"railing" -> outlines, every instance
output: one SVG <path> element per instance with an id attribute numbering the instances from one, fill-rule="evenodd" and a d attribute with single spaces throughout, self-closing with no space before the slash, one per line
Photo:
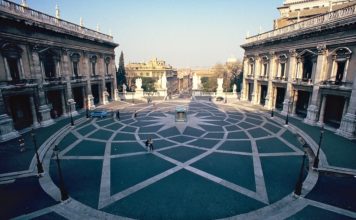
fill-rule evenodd
<path id="1" fill-rule="evenodd" d="M 6 0 L 0 0 L 0 10 L 12 14 L 37 21 L 43 23 L 55 26 L 60 28 L 78 33 L 95 38 L 106 41 L 113 42 L 113 37 L 93 30 L 74 24 L 43 13 L 20 5 Z"/>
<path id="2" fill-rule="evenodd" d="M 9 86 L 13 86 L 22 87 L 31 85 L 36 84 L 36 79 L 19 79 L 17 80 L 5 81 L 1 81 L 0 84 L 3 84 Z"/>
<path id="3" fill-rule="evenodd" d="M 312 85 L 313 81 L 312 83 L 312 79 L 308 78 L 294 78 L 293 81 L 293 83 L 298 84 L 308 85 Z"/>
<path id="4" fill-rule="evenodd" d="M 317 26 L 328 23 L 330 22 L 339 20 L 356 15 L 356 5 L 352 5 L 352 6 L 347 7 L 317 16 L 305 20 L 297 23 L 286 26 L 282 28 L 277 29 L 270 31 L 257 35 L 246 38 L 246 43 L 250 43 L 258 41 L 277 36 L 292 32 Z"/>
<path id="5" fill-rule="evenodd" d="M 259 78 L 261 80 L 268 80 L 268 76 L 262 75 L 260 75 Z"/>
<path id="6" fill-rule="evenodd" d="M 289 79 L 286 77 L 281 77 L 278 76 L 274 77 L 274 80 L 279 81 L 286 81 Z"/>
<path id="7" fill-rule="evenodd" d="M 349 87 L 351 88 L 353 83 L 351 82 L 347 82 L 332 80 L 324 80 L 326 81 L 322 81 L 321 84 L 323 86 L 340 87 L 338 86 Z"/>
<path id="8" fill-rule="evenodd" d="M 91 80 L 101 80 L 102 77 L 99 75 L 93 75 L 95 76 L 91 75 Z"/>
<path id="9" fill-rule="evenodd" d="M 85 76 L 81 76 L 77 75 L 79 76 L 73 76 L 71 77 L 71 81 L 76 81 L 77 82 L 84 81 L 85 80 Z"/>
<path id="10" fill-rule="evenodd" d="M 113 79 L 114 78 L 112 74 L 107 74 L 106 76 L 105 74 L 105 79 Z"/>
<path id="11" fill-rule="evenodd" d="M 45 77 L 45 82 L 52 84 L 57 84 L 61 83 L 62 79 L 62 77 L 47 77 L 46 79 Z"/>

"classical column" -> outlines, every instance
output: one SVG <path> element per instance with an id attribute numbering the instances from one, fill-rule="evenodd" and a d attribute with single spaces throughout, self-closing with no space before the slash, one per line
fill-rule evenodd
<path id="1" fill-rule="evenodd" d="M 61 98 L 62 108 L 63 116 L 66 116 L 64 117 L 68 116 L 66 106 L 67 105 L 65 99 L 66 101 L 65 95 L 65 91 L 63 90 L 61 90 Z"/>
<path id="2" fill-rule="evenodd" d="M 99 56 L 98 63 L 99 75 L 103 78 L 101 79 L 100 94 L 99 92 L 100 99 L 99 99 L 101 104 L 105 104 L 104 105 L 108 103 L 108 95 L 106 87 L 105 79 L 106 75 L 104 69 L 104 58 L 103 54 L 100 54 Z"/>
<path id="3" fill-rule="evenodd" d="M 325 45 L 318 45 L 317 49 L 318 49 L 317 63 L 316 66 L 315 73 L 313 73 L 312 80 L 314 82 L 311 100 L 307 110 L 307 116 L 304 120 L 304 122 L 311 125 L 315 125 L 319 108 L 318 105 L 320 103 L 319 98 L 320 100 L 319 88 L 320 82 L 323 78 L 326 66 L 327 56 L 327 50 Z"/>
<path id="4" fill-rule="evenodd" d="M 31 110 L 33 121 L 33 127 L 36 128 L 40 127 L 41 126 L 39 122 L 38 124 L 38 121 L 36 109 L 33 96 L 32 95 L 28 98 L 30 98 L 30 102 Z"/>
<path id="5" fill-rule="evenodd" d="M 326 95 L 322 95 L 321 108 L 320 106 L 319 116 L 319 120 L 317 124 L 320 126 L 323 126 L 324 124 L 325 107 L 326 105 Z"/>
<path id="6" fill-rule="evenodd" d="M 90 65 L 88 53 L 84 52 L 83 53 L 83 76 L 86 76 L 86 92 L 87 90 L 86 97 L 86 101 L 85 105 L 91 110 L 91 109 L 95 109 L 94 100 L 94 98 L 92 94 L 91 85 L 91 80 Z"/>
<path id="7" fill-rule="evenodd" d="M 296 111 L 296 107 L 298 98 L 298 90 L 295 90 L 294 94 L 294 98 L 292 102 L 292 108 L 291 115 L 295 115 Z"/>
<path id="8" fill-rule="evenodd" d="M 75 100 L 73 98 L 71 83 L 71 78 L 72 74 L 69 67 L 70 64 L 68 51 L 69 50 L 65 49 L 63 51 L 63 74 L 66 80 L 66 95 L 67 95 L 66 99 L 66 103 L 71 105 L 69 109 L 71 110 L 73 116 L 77 115 L 78 113 L 76 110 L 75 104 L 76 104 Z M 70 115 L 69 113 L 68 115 Z"/>
<path id="9" fill-rule="evenodd" d="M 289 54 L 288 71 L 286 75 L 287 77 L 287 87 L 283 104 L 283 109 L 281 113 L 283 115 L 287 115 L 287 114 L 290 109 L 291 105 L 293 102 L 293 100 L 291 100 L 292 90 L 293 85 L 292 84 L 292 77 L 294 74 L 295 69 L 296 65 L 296 49 L 295 51 L 294 49 L 289 51 Z"/>
<path id="10" fill-rule="evenodd" d="M 272 110 L 273 102 L 273 98 L 274 100 L 273 93 L 273 79 L 275 71 L 275 65 L 276 59 L 274 51 L 270 52 L 270 58 L 268 78 L 267 98 L 267 102 L 265 103 L 265 107 L 270 110 L 271 108 Z"/>
<path id="11" fill-rule="evenodd" d="M 113 94 L 114 92 L 113 97 L 114 101 L 119 101 L 119 97 L 117 85 L 116 69 L 115 66 L 115 57 L 113 54 L 112 59 L 110 63 L 111 65 L 111 73 L 113 76 L 113 90 L 114 88 Z"/>
<path id="12" fill-rule="evenodd" d="M 248 74 L 248 60 L 247 56 L 244 56 L 243 65 L 243 77 L 242 82 L 241 95 L 241 99 L 242 101 L 246 101 L 248 96 L 247 84 L 247 80 L 246 77 Z"/>
<path id="13" fill-rule="evenodd" d="M 260 60 L 261 60 L 259 56 L 257 55 L 255 55 L 255 61 L 253 77 L 254 77 L 254 81 L 253 94 L 251 103 L 254 104 L 258 104 L 258 99 L 259 95 L 258 94 L 259 88 L 257 79 L 260 72 Z"/>
<path id="14" fill-rule="evenodd" d="M 41 64 L 37 50 L 38 49 L 36 46 L 32 48 L 32 59 L 33 69 L 37 83 L 38 87 L 37 88 L 39 104 L 38 112 L 40 113 L 41 118 L 41 126 L 44 127 L 54 124 L 54 120 L 51 118 L 50 113 L 52 106 L 47 104 L 47 99 L 46 99 L 43 87 L 43 79 L 41 67 Z"/>
<path id="15" fill-rule="evenodd" d="M 352 139 L 356 138 L 356 76 L 355 74 L 353 81 L 352 92 L 350 98 L 350 100 L 347 106 L 347 109 L 346 114 L 343 115 L 340 126 L 336 133 L 347 138 Z M 345 105 L 347 104 L 346 102 Z"/>
<path id="16" fill-rule="evenodd" d="M 4 100 L 3 99 L 2 91 L 0 88 L 0 142 L 2 142 L 19 137 L 19 133 L 14 129 L 13 122 L 12 118 L 6 113 Z"/>

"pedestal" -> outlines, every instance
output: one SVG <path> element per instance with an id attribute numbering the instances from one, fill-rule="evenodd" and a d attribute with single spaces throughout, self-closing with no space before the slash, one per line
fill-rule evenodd
<path id="1" fill-rule="evenodd" d="M 290 108 L 290 100 L 286 99 L 285 99 L 283 103 L 283 109 L 281 113 L 283 115 L 287 115 Z"/>
<path id="2" fill-rule="evenodd" d="M 114 101 L 119 101 L 120 100 L 119 96 L 118 89 L 114 89 Z"/>
<path id="3" fill-rule="evenodd" d="M 108 96 L 109 98 L 109 93 L 106 91 L 104 91 L 103 94 L 103 103 L 104 105 L 109 103 Z"/>
<path id="4" fill-rule="evenodd" d="M 11 118 L 6 114 L 2 114 L 1 116 L 0 114 L 0 142 L 2 142 L 16 138 L 20 136 L 18 132 L 18 131 L 15 130 L 13 126 L 13 122 Z"/>
<path id="5" fill-rule="evenodd" d="M 38 112 L 40 113 L 41 117 L 41 127 L 46 127 L 51 125 L 54 124 L 54 120 L 52 119 L 50 115 L 51 107 L 52 106 L 46 105 L 42 105 L 41 107 L 40 105 Z"/>
<path id="6" fill-rule="evenodd" d="M 347 113 L 342 119 L 340 127 L 336 132 L 338 135 L 351 139 L 355 139 L 356 137 L 356 115 L 354 114 Z"/>
<path id="7" fill-rule="evenodd" d="M 307 110 L 307 116 L 304 120 L 304 123 L 311 125 L 315 125 L 316 123 L 318 111 L 318 107 L 314 105 L 310 105 Z"/>
<path id="8" fill-rule="evenodd" d="M 94 97 L 92 95 L 88 95 L 88 99 L 87 97 L 88 102 L 87 105 L 88 105 L 88 109 L 91 110 L 95 109 L 94 101 Z"/>
<path id="9" fill-rule="evenodd" d="M 139 99 L 143 97 L 143 89 L 136 89 L 135 92 L 135 96 L 134 94 L 135 98 Z"/>
<path id="10" fill-rule="evenodd" d="M 159 94 L 159 96 L 167 96 L 167 89 L 158 89 L 157 91 Z"/>
<path id="11" fill-rule="evenodd" d="M 75 116 L 79 114 L 78 113 L 76 110 L 76 101 L 75 103 L 74 99 L 69 99 L 68 101 L 68 105 L 70 105 L 70 108 L 69 109 L 72 115 L 73 118 Z M 69 113 L 68 115 L 70 115 Z"/>
<path id="12" fill-rule="evenodd" d="M 219 96 L 224 97 L 223 89 L 222 88 L 218 88 L 216 91 L 216 96 L 219 97 Z"/>

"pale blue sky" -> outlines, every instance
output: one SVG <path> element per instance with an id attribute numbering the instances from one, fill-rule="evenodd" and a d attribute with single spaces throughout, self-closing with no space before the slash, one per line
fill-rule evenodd
<path id="1" fill-rule="evenodd" d="M 132 62 L 143 62 L 155 57 L 165 60 L 174 67 L 209 67 L 219 62 L 223 63 L 231 56 L 241 59 L 244 51 L 239 47 L 243 42 L 248 30 L 251 34 L 257 34 L 261 25 L 263 31 L 267 31 L 272 29 L 273 20 L 279 16 L 277 7 L 283 4 L 283 0 L 104 0 L 100 1 L 96 0 L 26 0 L 30 8 L 55 16 L 55 5 L 58 4 L 61 12 L 61 18 L 68 21 L 78 24 L 81 16 L 86 27 L 96 30 L 96 24 L 100 25 L 101 32 L 106 33 L 111 29 L 115 42 L 121 44 L 116 52 L 117 60 L 122 49 L 125 56 L 125 63 Z M 19 4 L 21 0 L 14 0 Z"/>

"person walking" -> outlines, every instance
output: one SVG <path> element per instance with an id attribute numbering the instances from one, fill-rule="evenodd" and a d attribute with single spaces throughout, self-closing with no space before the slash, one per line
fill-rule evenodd
<path id="1" fill-rule="evenodd" d="M 117 119 L 120 121 L 120 114 L 119 109 L 116 114 Z"/>
<path id="2" fill-rule="evenodd" d="M 149 147 L 150 151 L 153 151 L 154 149 L 153 145 L 153 141 L 150 137 L 149 142 Z"/>

